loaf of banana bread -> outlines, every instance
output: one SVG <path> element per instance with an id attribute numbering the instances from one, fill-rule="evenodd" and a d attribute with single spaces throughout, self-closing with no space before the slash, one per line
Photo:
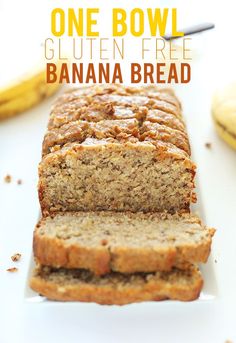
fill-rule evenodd
<path id="1" fill-rule="evenodd" d="M 190 202 L 195 200 L 194 187 L 195 164 L 191 161 L 189 143 L 181 111 L 181 105 L 171 89 L 160 89 L 154 86 L 137 88 L 118 85 L 106 85 L 104 86 L 93 86 L 71 91 L 61 96 L 53 107 L 43 145 L 43 156 L 39 168 L 39 197 L 43 215 L 64 211 L 98 211 L 102 210 L 117 211 L 131 211 L 158 212 L 166 210 L 171 213 L 177 212 L 189 212 Z"/>

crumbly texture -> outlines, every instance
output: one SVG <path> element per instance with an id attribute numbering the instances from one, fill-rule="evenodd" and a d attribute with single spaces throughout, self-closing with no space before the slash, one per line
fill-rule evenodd
<path id="1" fill-rule="evenodd" d="M 206 148 L 211 149 L 212 147 L 212 143 L 208 142 L 206 142 L 205 145 Z"/>
<path id="2" fill-rule="evenodd" d="M 88 271 L 77 269 L 55 269 L 48 267 L 39 266 L 30 281 L 31 288 L 42 295 L 52 300 L 69 301 L 94 302 L 99 304 L 116 305 L 123 305 L 136 302 L 149 301 L 155 301 L 167 299 L 186 301 L 190 301 L 195 299 L 199 296 L 203 283 L 201 275 L 199 271 L 196 267 L 192 266 L 187 270 L 183 271 L 175 269 L 170 272 L 140 273 L 126 275 L 118 273 L 111 273 L 104 276 L 95 276 Z"/>
<path id="3" fill-rule="evenodd" d="M 36 227 L 34 234 L 34 255 L 39 264 L 57 267 L 90 269 L 94 274 L 101 275 L 115 270 L 122 273 L 147 272 L 170 270 L 174 265 L 183 270 L 188 268 L 190 263 L 206 262 L 210 252 L 211 242 L 215 230 L 206 228 L 196 216 L 188 214 L 180 215 L 170 215 L 166 213 L 159 214 L 100 212 L 81 212 L 79 213 L 64 213 L 42 219 Z"/>
<path id="4" fill-rule="evenodd" d="M 7 174 L 4 178 L 4 182 L 7 183 L 11 183 L 12 179 L 11 175 Z"/>
<path id="5" fill-rule="evenodd" d="M 19 253 L 17 253 L 13 255 L 12 254 L 11 258 L 13 262 L 16 262 L 20 260 L 21 258 L 21 254 Z"/>
<path id="6" fill-rule="evenodd" d="M 17 272 L 18 270 L 18 268 L 14 267 L 10 267 L 12 268 L 8 268 L 7 271 L 13 273 Z"/>
<path id="7" fill-rule="evenodd" d="M 144 87 L 138 88 L 113 85 L 93 86 L 71 91 L 61 96 L 53 107 L 43 145 L 43 157 L 39 167 L 39 197 L 43 214 L 46 215 L 62 211 L 95 211 L 99 210 L 160 212 L 166 210 L 170 212 L 188 212 L 191 201 L 195 199 L 193 195 L 194 184 L 195 166 L 190 159 L 190 149 L 187 135 L 181 112 L 181 105 L 172 90 L 153 87 Z"/>

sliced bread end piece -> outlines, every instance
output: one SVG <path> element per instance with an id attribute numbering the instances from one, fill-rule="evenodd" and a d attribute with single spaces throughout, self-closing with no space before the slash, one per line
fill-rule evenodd
<path id="1" fill-rule="evenodd" d="M 123 305 L 136 302 L 149 301 L 155 301 L 167 299 L 186 301 L 195 300 L 199 295 L 203 285 L 203 280 L 197 267 L 192 265 L 188 270 L 182 270 L 174 269 L 170 272 L 141 273 L 126 275 L 112 272 L 103 276 L 96 276 L 86 270 L 58 269 L 42 266 L 38 266 L 35 270 L 34 276 L 30 279 L 30 285 L 32 289 L 51 300 L 68 301 L 94 302 L 99 304 L 116 305 Z"/>

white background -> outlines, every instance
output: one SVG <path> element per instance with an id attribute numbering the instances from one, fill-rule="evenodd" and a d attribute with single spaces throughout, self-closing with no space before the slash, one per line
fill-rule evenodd
<path id="1" fill-rule="evenodd" d="M 216 278 L 217 293 L 214 299 L 183 304 L 175 302 L 136 304 L 124 307 L 103 307 L 91 304 L 27 303 L 24 297 L 24 292 L 31 253 L 33 228 L 38 217 L 39 207 L 37 196 L 37 165 L 40 159 L 41 144 L 46 125 L 52 98 L 33 109 L 15 118 L 0 123 L 0 343 L 45 343 L 54 341 L 61 342 L 160 342 L 223 343 L 228 339 L 236 343 L 236 171 L 236 153 L 217 137 L 213 128 L 210 112 L 212 93 L 226 82 L 236 81 L 235 64 L 235 6 L 234 1 L 145 1 L 145 7 L 165 6 L 170 7 L 177 6 L 183 26 L 204 21 L 212 21 L 217 25 L 215 30 L 194 37 L 194 52 L 193 77 L 190 85 L 177 87 L 177 92 L 183 102 L 194 157 L 198 167 L 198 174 L 207 224 L 217 228 L 213 248 L 213 272 Z M 50 8 L 60 6 L 64 1 L 39 2 L 2 0 L 0 6 L 0 83 L 23 71 L 32 64 L 42 41 L 49 33 L 49 18 Z M 89 1 L 89 7 L 101 6 L 108 16 L 110 7 L 118 6 L 116 1 Z M 6 269 L 15 265 L 9 257 L 16 252 L 22 253 L 22 260 L 16 264 L 19 269 L 18 273 L 7 273 Z M 119 1 L 119 7 L 144 7 L 144 1 L 135 1 L 135 5 L 127 1 Z M 83 7 L 86 1 L 68 2 L 66 6 Z M 9 184 L 4 183 L 3 178 L 8 173 L 12 175 L 13 181 Z M 212 149 L 205 148 L 206 142 L 212 142 Z M 15 184 L 18 178 L 24 180 L 22 185 Z M 103 17 L 103 26 L 109 21 L 107 17 Z"/>

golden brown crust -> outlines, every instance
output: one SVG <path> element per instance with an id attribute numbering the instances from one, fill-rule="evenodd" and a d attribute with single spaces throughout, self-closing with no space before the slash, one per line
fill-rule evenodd
<path id="1" fill-rule="evenodd" d="M 194 170 L 196 169 L 196 165 L 191 161 L 187 153 L 174 145 L 168 142 L 156 141 L 142 141 L 134 143 L 128 136 L 126 142 L 120 143 L 117 139 L 109 138 L 88 138 L 81 144 L 75 142 L 71 142 L 65 145 L 61 148 L 50 153 L 44 156 L 40 164 L 51 163 L 51 161 L 64 158 L 67 155 L 74 155 L 80 152 L 93 151 L 96 153 L 102 150 L 107 149 L 113 151 L 120 151 L 124 150 L 125 152 L 134 151 L 147 153 L 151 153 L 155 156 L 159 158 L 160 160 L 164 160 L 168 158 L 172 158 L 174 160 L 184 160 L 187 168 Z"/>
<path id="2" fill-rule="evenodd" d="M 81 121 L 90 122 L 99 122 L 105 120 L 109 120 L 113 121 L 120 120 L 137 119 L 141 130 L 144 122 L 149 121 L 149 118 L 158 123 L 163 128 L 172 128 L 181 131 L 185 141 L 186 131 L 182 119 L 181 108 L 176 97 L 167 91 L 160 92 L 158 88 L 152 87 L 135 88 L 112 85 L 108 86 L 94 86 L 83 89 L 74 90 L 61 96 L 53 106 L 48 126 L 49 130 L 45 137 L 43 147 L 44 154 L 50 152 L 47 146 L 47 142 L 50 141 L 50 146 L 57 144 L 58 139 L 60 146 L 72 141 L 76 141 L 80 143 L 87 137 L 98 137 L 92 132 L 88 133 L 85 126 L 86 133 L 82 136 L 80 131 L 78 134 L 78 139 L 76 139 L 76 126 L 81 127 Z M 137 129 L 136 137 L 139 139 L 140 135 Z M 156 137 L 157 140 L 164 140 L 163 137 Z M 189 149 L 183 149 L 189 154 Z M 119 128 L 118 121 L 115 125 Z M 64 127 L 60 130 L 55 130 L 61 127 Z M 174 139 L 171 143 L 175 144 Z"/>
<path id="3" fill-rule="evenodd" d="M 81 121 L 78 121 L 74 122 L 68 123 L 58 128 L 57 128 L 50 130 L 45 134 L 43 142 L 42 150 L 42 154 L 43 156 L 51 152 L 51 148 L 55 146 L 59 146 L 59 147 L 65 144 L 69 141 L 73 142 L 74 141 L 81 142 L 86 138 L 86 134 L 89 128 L 89 124 L 87 122 Z"/>
<path id="4" fill-rule="evenodd" d="M 145 141 L 145 140 L 156 141 L 160 141 L 170 143 L 174 145 L 178 148 L 184 151 L 189 155 L 190 155 L 190 148 L 188 139 L 186 133 L 184 133 L 178 130 L 160 124 L 156 122 L 155 123 L 151 122 L 145 121 L 140 131 L 141 131 L 140 140 Z"/>
<path id="5" fill-rule="evenodd" d="M 33 247 L 35 259 L 41 264 L 55 267 L 78 268 L 89 269 L 100 275 L 110 272 L 110 254 L 108 250 L 105 246 L 102 246 L 95 248 L 77 245 L 65 245 L 62 240 L 56 238 L 52 239 L 53 238 L 38 235 L 35 231 L 33 242 Z"/>
<path id="6" fill-rule="evenodd" d="M 59 97 L 53 107 L 53 111 L 57 106 L 67 103 L 75 101 L 81 98 L 86 99 L 89 101 L 95 96 L 111 95 L 132 96 L 145 96 L 151 99 L 159 100 L 164 101 L 172 105 L 181 112 L 181 105 L 174 93 L 173 89 L 165 87 L 166 88 L 161 88 L 154 86 L 131 87 L 117 84 L 106 84 L 104 85 L 95 85 L 73 89 L 66 92 Z"/>
<path id="7" fill-rule="evenodd" d="M 78 120 L 80 121 L 71 122 L 60 127 L 48 131 L 44 137 L 43 146 L 43 156 L 51 152 L 55 151 L 55 146 L 60 147 L 68 143 L 74 143 L 72 142 L 82 143 L 88 138 L 104 139 L 109 138 L 116 140 L 118 142 L 127 142 L 127 140 L 133 141 L 134 143 L 139 141 L 139 127 L 137 119 L 128 119 L 126 120 L 102 120 L 98 122 L 89 122 Z"/>
<path id="8" fill-rule="evenodd" d="M 185 152 L 188 157 L 190 153 L 190 149 L 187 137 L 185 134 L 178 130 L 155 123 L 147 122 L 140 128 L 136 119 L 129 119 L 127 120 L 118 120 L 114 121 L 106 120 L 95 123 L 90 123 L 78 121 L 69 123 L 64 125 L 59 128 L 53 129 L 47 132 L 45 135 L 43 143 L 43 156 L 64 146 L 67 147 L 69 143 L 75 142 L 81 144 L 87 139 L 92 138 L 100 140 L 105 139 L 109 139 L 108 142 L 113 143 L 118 143 L 123 144 L 127 142 L 131 142 L 138 145 L 140 142 L 149 141 L 158 149 L 158 147 L 164 145 L 165 143 L 169 144 L 181 154 Z"/>
<path id="9" fill-rule="evenodd" d="M 91 103 L 87 100 L 82 99 L 78 99 L 72 102 L 69 102 L 54 108 L 49 119 L 48 130 L 58 128 L 70 122 L 78 121 L 79 120 L 89 122 L 98 122 L 104 120 L 118 120 L 133 119 L 135 118 L 140 120 L 145 117 L 147 111 L 147 107 L 140 107 L 134 106 L 126 107 L 122 105 L 114 105 L 108 102 Z"/>
<path id="10" fill-rule="evenodd" d="M 203 281 L 200 272 L 195 266 L 186 271 L 180 271 L 176 270 L 166 273 L 142 274 L 124 275 L 113 273 L 105 276 L 101 278 L 89 275 L 86 271 L 72 270 L 65 271 L 61 270 L 46 269 L 43 267 L 39 267 L 30 281 L 30 287 L 35 291 L 52 300 L 67 301 L 95 302 L 99 304 L 116 305 L 123 305 L 136 302 L 149 301 L 155 301 L 167 299 L 186 301 L 195 300 L 199 295 L 203 285 Z"/>
<path id="11" fill-rule="evenodd" d="M 178 118 L 172 114 L 164 112 L 164 111 L 153 109 L 155 110 L 148 110 L 146 117 L 146 121 L 152 122 L 155 123 L 155 122 L 159 124 L 164 125 L 173 129 L 179 130 L 180 131 L 185 132 L 185 125 L 182 119 L 180 118 Z"/>
<path id="12" fill-rule="evenodd" d="M 125 273 L 163 271 L 167 271 L 174 267 L 182 269 L 188 268 L 190 263 L 205 263 L 209 256 L 212 240 L 215 230 L 200 225 L 197 229 L 201 235 L 201 240 L 195 238 L 191 240 L 192 228 L 191 224 L 196 223 L 202 225 L 198 218 L 190 215 L 171 216 L 164 213 L 160 215 L 156 214 L 133 214 L 125 213 L 121 215 L 127 218 L 127 226 L 128 224 L 128 218 L 138 218 L 146 220 L 153 218 L 162 220 L 179 218 L 177 219 L 183 221 L 183 226 L 189 223 L 189 229 L 190 233 L 188 242 L 180 243 L 176 245 L 172 241 L 164 247 L 157 243 L 156 247 L 150 246 L 148 242 L 146 246 L 143 243 L 135 247 L 122 241 L 122 232 L 120 236 L 121 241 L 120 244 L 115 243 L 112 233 L 112 226 L 108 236 L 104 235 L 103 239 L 104 243 L 100 242 L 90 247 L 80 241 L 66 240 L 62 237 L 56 235 L 57 229 L 56 221 L 53 222 L 54 225 L 55 235 L 48 235 L 44 229 L 49 219 L 44 217 L 38 224 L 34 233 L 34 256 L 40 264 L 49 266 L 69 268 L 77 268 L 88 269 L 97 275 L 101 275 L 111 271 L 115 271 Z M 98 235 L 96 219 L 98 215 L 106 222 L 106 218 L 114 218 L 114 225 L 118 222 L 117 213 L 108 213 L 101 212 L 94 216 L 95 221 L 92 227 L 94 231 L 94 235 Z M 90 227 L 90 222 L 93 217 L 93 212 L 88 216 L 83 212 L 79 214 L 70 213 L 71 219 L 82 218 Z M 75 234 L 83 237 L 83 230 L 78 229 Z M 136 241 L 139 239 L 133 230 L 133 240 Z M 63 213 L 56 216 L 63 219 Z M 120 230 L 124 229 L 120 223 Z M 78 220 L 76 226 L 80 226 Z M 68 231 L 66 225 L 64 230 Z M 86 228 L 84 232 L 86 236 Z M 143 225 L 146 225 L 144 220 Z"/>

